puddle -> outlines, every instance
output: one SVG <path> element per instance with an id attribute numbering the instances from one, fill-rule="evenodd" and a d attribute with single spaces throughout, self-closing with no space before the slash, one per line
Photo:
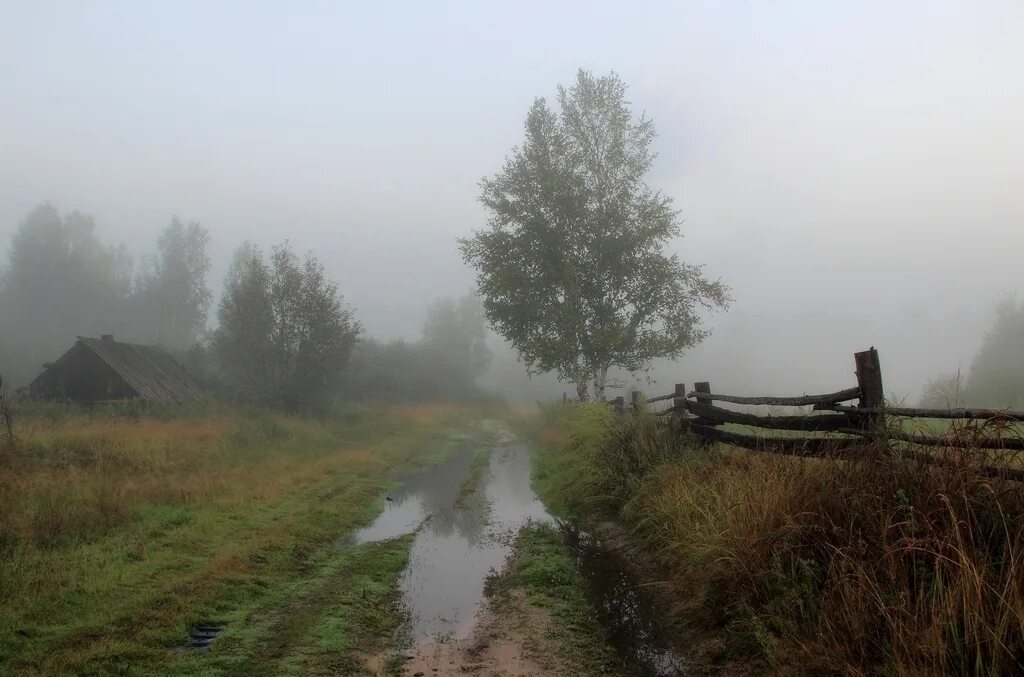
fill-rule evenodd
<path id="1" fill-rule="evenodd" d="M 411 618 L 411 639 L 418 643 L 442 638 L 462 639 L 473 626 L 475 612 L 484 596 L 484 584 L 489 573 L 502 569 L 511 551 L 509 536 L 529 520 L 550 523 L 554 522 L 530 487 L 530 453 L 524 444 L 505 444 L 494 448 L 477 488 L 483 501 L 459 501 L 460 490 L 469 477 L 476 451 L 471 449 L 460 452 L 445 462 L 410 477 L 399 490 L 390 495 L 383 512 L 372 525 L 357 532 L 354 537 L 357 543 L 385 540 L 418 530 L 411 549 L 410 562 L 400 582 L 404 602 Z"/>
<path id="2" fill-rule="evenodd" d="M 484 583 L 490 573 L 501 570 L 509 557 L 515 532 L 528 521 L 556 524 L 530 486 L 531 455 L 525 444 L 499 441 L 494 448 L 487 467 L 479 478 L 476 500 L 459 500 L 462 487 L 471 475 L 476 449 L 464 449 L 443 463 L 410 476 L 400 489 L 391 494 L 376 522 L 354 534 L 355 543 L 386 540 L 416 531 L 408 566 L 400 582 L 403 600 L 411 619 L 411 638 L 416 644 L 465 638 L 473 628 L 476 613 L 484 600 Z M 656 623 L 656 610 L 622 558 L 591 537 L 558 520 L 568 546 L 587 582 L 588 590 L 608 632 L 608 640 L 625 662 L 640 674 L 662 677 L 684 674 L 683 663 L 664 648 L 669 645 Z"/>
<path id="3" fill-rule="evenodd" d="M 353 537 L 355 544 L 389 540 L 415 531 L 428 517 L 442 521 L 453 518 L 452 511 L 463 484 L 469 476 L 471 466 L 477 452 L 471 448 L 464 448 L 442 463 L 425 469 L 407 478 L 401 487 L 386 496 L 384 510 L 371 525 L 357 531 Z"/>
<path id="4" fill-rule="evenodd" d="M 686 674 L 685 662 L 670 652 L 666 630 L 656 621 L 660 616 L 653 603 L 650 590 L 641 587 L 629 564 L 617 553 L 603 546 L 598 540 L 567 523 L 558 521 L 568 547 L 587 582 L 589 594 L 600 615 L 600 619 L 608 635 L 606 641 L 616 649 L 627 665 L 636 666 L 643 674 L 655 677 L 670 677 Z"/>

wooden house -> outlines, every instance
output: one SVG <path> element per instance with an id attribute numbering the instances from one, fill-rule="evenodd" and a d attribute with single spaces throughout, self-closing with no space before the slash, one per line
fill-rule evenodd
<path id="1" fill-rule="evenodd" d="M 81 402 L 102 402 L 137 398 L 155 402 L 178 403 L 194 399 L 203 395 L 203 390 L 178 362 L 160 347 L 115 342 L 113 335 L 103 335 L 100 339 L 79 337 L 75 345 L 54 362 L 43 366 L 44 370 L 27 388 L 30 397 Z"/>

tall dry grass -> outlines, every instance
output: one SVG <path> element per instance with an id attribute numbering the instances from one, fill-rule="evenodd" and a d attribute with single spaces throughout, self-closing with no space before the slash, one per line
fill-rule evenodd
<path id="1" fill-rule="evenodd" d="M 348 415 L 343 411 L 333 420 L 291 417 L 273 413 L 217 412 L 208 416 L 190 414 L 177 417 L 107 417 L 94 411 L 73 412 L 52 416 L 31 412 L 15 417 L 16 442 L 0 460 L 0 562 L 17 549 L 42 549 L 85 542 L 137 521 L 140 512 L 155 506 L 204 506 L 214 502 L 263 501 L 320 479 L 348 457 L 338 454 L 343 441 L 347 453 L 358 450 L 360 439 L 372 439 L 391 430 L 406 429 L 412 421 L 422 426 L 453 416 L 449 408 L 407 408 L 394 412 L 384 410 Z M 370 459 L 369 463 L 351 467 L 375 467 L 385 460 Z"/>
<path id="2" fill-rule="evenodd" d="M 583 451 L 569 442 L 558 463 L 584 467 L 591 496 L 604 496 L 604 503 L 590 501 L 589 508 L 615 509 L 657 555 L 658 560 L 673 575 L 678 606 L 698 605 L 705 619 L 724 624 L 783 672 L 919 675 L 1024 675 L 1024 493 L 1020 484 L 981 473 L 979 467 L 994 460 L 987 454 L 951 449 L 930 451 L 938 463 L 909 462 L 898 446 L 870 445 L 850 459 L 809 460 L 731 450 L 680 446 L 679 438 L 647 418 L 606 425 L 599 444 Z M 978 435 L 986 431 L 962 426 L 954 435 Z M 579 484 L 572 489 L 577 498 L 587 493 Z M 557 463 L 542 462 L 549 472 Z"/>
<path id="3" fill-rule="evenodd" d="M 0 556 L 16 547 L 45 548 L 94 537 L 128 521 L 136 507 L 147 504 L 187 504 L 207 496 L 220 485 L 214 466 L 219 465 L 222 438 L 229 433 L 230 421 L 225 419 L 165 421 L 99 421 L 73 417 L 60 422 L 26 419 L 18 422 L 18 444 L 9 452 L 0 485 Z"/>

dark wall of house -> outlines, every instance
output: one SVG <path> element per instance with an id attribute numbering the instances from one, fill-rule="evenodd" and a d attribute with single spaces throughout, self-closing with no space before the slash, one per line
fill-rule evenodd
<path id="1" fill-rule="evenodd" d="M 30 396 L 35 397 L 86 402 L 92 402 L 132 398 L 139 396 L 121 377 L 93 352 L 80 344 L 76 345 L 42 373 L 30 386 Z"/>

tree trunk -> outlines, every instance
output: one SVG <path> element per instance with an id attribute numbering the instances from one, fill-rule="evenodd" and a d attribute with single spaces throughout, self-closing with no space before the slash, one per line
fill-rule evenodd
<path id="1" fill-rule="evenodd" d="M 602 402 L 606 401 L 605 394 L 605 390 L 607 379 L 608 366 L 602 366 L 594 370 L 594 396 L 596 401 Z"/>
<path id="2" fill-rule="evenodd" d="M 576 383 L 576 388 L 579 401 L 584 402 L 589 400 L 589 385 L 586 378 L 579 378 Z"/>

